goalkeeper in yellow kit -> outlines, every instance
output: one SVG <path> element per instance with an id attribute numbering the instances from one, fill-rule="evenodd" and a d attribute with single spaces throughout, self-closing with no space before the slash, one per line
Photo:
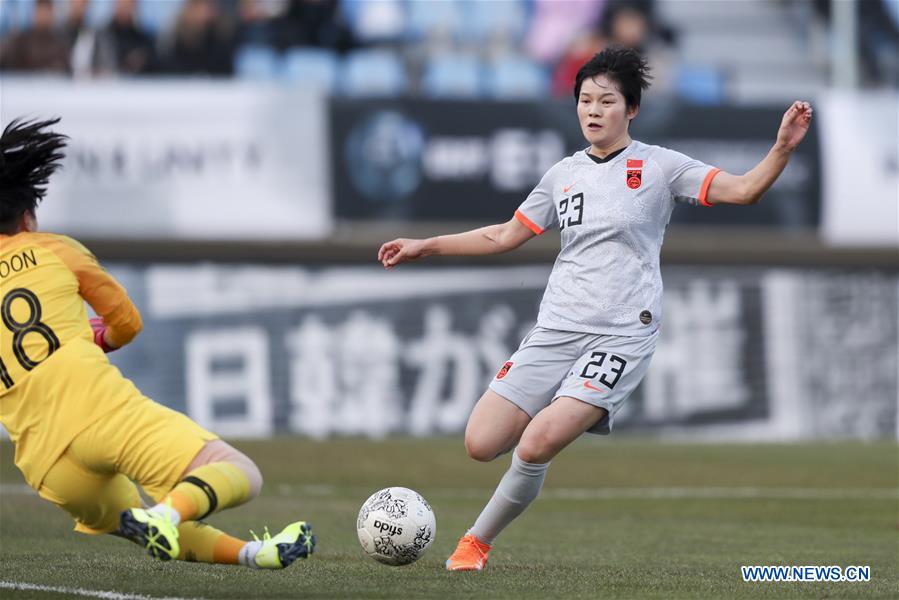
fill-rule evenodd
<path id="1" fill-rule="evenodd" d="M 234 538 L 201 522 L 207 515 L 248 501 L 258 494 L 263 478 L 252 460 L 185 416 L 147 399 L 103 354 L 132 341 L 142 328 L 141 316 L 124 289 L 79 242 L 65 236 L 36 232 L 35 208 L 46 192 L 47 181 L 62 160 L 66 137 L 48 130 L 57 120 L 37 122 L 12 121 L 0 136 L 0 419 L 15 445 L 15 462 L 32 488 L 75 518 L 77 531 L 91 534 L 108 533 L 129 538 L 157 558 L 244 565 L 256 568 L 282 568 L 314 551 L 315 539 L 307 522 L 294 522 L 277 535 L 249 541 Z M 158 504 L 144 508 L 135 481 Z M 99 316 L 89 321 L 83 301 L 87 301 Z"/>

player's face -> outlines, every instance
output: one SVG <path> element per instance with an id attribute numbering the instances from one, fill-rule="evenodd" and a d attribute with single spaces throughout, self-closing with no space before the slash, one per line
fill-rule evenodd
<path id="1" fill-rule="evenodd" d="M 628 110 L 625 99 L 615 82 L 604 75 L 599 75 L 585 79 L 582 84 L 578 101 L 577 112 L 583 135 L 595 149 L 608 149 L 627 139 L 629 121 L 638 113 L 637 107 Z"/>

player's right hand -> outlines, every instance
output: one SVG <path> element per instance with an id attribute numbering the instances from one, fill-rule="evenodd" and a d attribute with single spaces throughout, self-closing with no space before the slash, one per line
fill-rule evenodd
<path id="1" fill-rule="evenodd" d="M 108 353 L 118 349 L 118 347 L 110 345 L 105 338 L 107 327 L 102 317 L 95 317 L 90 319 L 90 325 L 93 331 L 95 344 L 99 346 L 105 353 Z"/>
<path id="2" fill-rule="evenodd" d="M 399 238 L 389 242 L 384 243 L 381 247 L 378 254 L 378 259 L 387 270 L 401 263 L 418 259 L 424 255 L 424 240 Z"/>
<path id="3" fill-rule="evenodd" d="M 792 151 L 796 148 L 805 136 L 809 129 L 812 120 L 813 110 L 809 102 L 797 100 L 789 107 L 782 118 L 782 122 L 777 135 L 777 144 L 787 150 Z"/>

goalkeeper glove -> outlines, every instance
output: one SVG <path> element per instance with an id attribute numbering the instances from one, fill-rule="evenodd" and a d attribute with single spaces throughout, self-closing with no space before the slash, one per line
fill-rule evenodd
<path id="1" fill-rule="evenodd" d="M 101 317 L 90 318 L 90 324 L 93 331 L 94 341 L 105 353 L 108 353 L 118 349 L 118 347 L 113 346 L 108 343 L 105 338 L 107 326 Z"/>

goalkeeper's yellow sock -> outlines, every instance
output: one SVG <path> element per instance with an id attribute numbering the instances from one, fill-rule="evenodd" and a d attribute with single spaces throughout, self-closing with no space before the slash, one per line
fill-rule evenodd
<path id="1" fill-rule="evenodd" d="M 239 558 L 242 549 L 246 546 L 248 542 L 233 537 L 204 523 L 193 521 L 183 523 L 178 527 L 180 550 L 178 560 L 207 563 L 226 564 L 242 564 Z"/>
<path id="2" fill-rule="evenodd" d="M 180 516 L 179 521 L 201 520 L 209 515 L 227 508 L 239 505 L 247 501 L 251 493 L 250 481 L 242 470 L 232 464 L 224 462 L 219 462 L 204 465 L 189 472 L 155 508 L 169 506 Z"/>

